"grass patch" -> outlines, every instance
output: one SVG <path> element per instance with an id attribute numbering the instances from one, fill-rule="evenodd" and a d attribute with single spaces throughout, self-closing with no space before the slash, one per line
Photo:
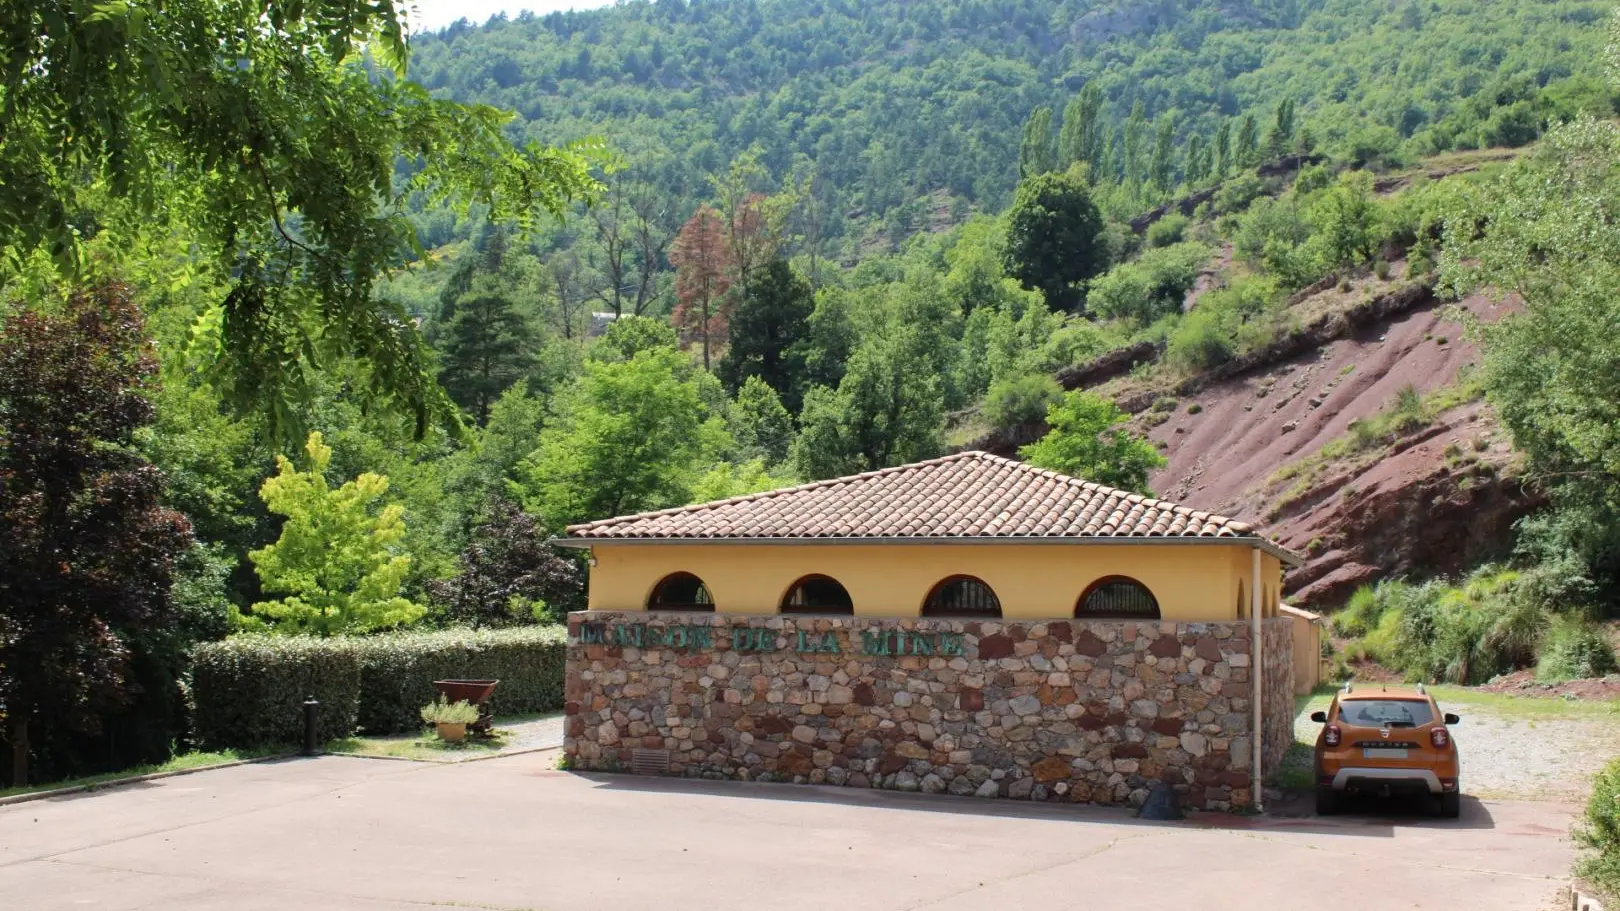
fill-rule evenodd
<path id="1" fill-rule="evenodd" d="M 506 726 L 553 717 L 555 713 L 503 717 L 489 738 L 477 738 L 470 735 L 462 743 L 450 743 L 439 740 L 432 731 L 425 729 L 420 733 L 369 737 L 356 735 L 331 741 L 326 744 L 326 751 L 334 754 L 401 759 L 430 762 L 453 762 L 497 753 L 508 746 L 510 731 Z"/>
<path id="2" fill-rule="evenodd" d="M 225 750 L 214 752 L 194 752 L 179 755 L 163 763 L 141 765 L 119 771 L 12 788 L 0 789 L 0 798 L 73 787 L 94 786 L 128 778 L 152 774 L 193 770 L 226 763 L 284 754 L 292 752 L 290 747 L 271 747 L 254 750 Z"/>
<path id="3" fill-rule="evenodd" d="M 1448 685 L 1436 685 L 1428 688 L 1442 709 L 1464 715 L 1463 709 L 1508 718 L 1537 719 L 1541 718 L 1606 719 L 1620 720 L 1620 700 L 1589 700 L 1560 696 L 1535 696 L 1486 692 Z"/>
<path id="4" fill-rule="evenodd" d="M 1391 405 L 1371 417 L 1351 422 L 1345 434 L 1329 442 L 1312 455 L 1284 466 L 1270 476 L 1266 485 L 1274 489 L 1285 484 L 1289 486 L 1270 509 L 1272 516 L 1279 515 L 1308 493 L 1318 480 L 1337 467 L 1352 467 L 1377 461 L 1400 439 L 1431 424 L 1442 414 L 1457 407 L 1483 398 L 1483 386 L 1479 380 L 1471 376 L 1423 395 L 1409 385 L 1400 390 Z"/>
<path id="5" fill-rule="evenodd" d="M 1268 785 L 1286 790 L 1299 791 L 1311 790 L 1314 786 L 1314 746 L 1321 726 L 1309 720 L 1311 712 L 1326 710 L 1338 688 L 1323 684 L 1308 694 L 1296 696 L 1296 711 L 1294 723 L 1294 741 L 1287 752 L 1281 765 L 1267 781 Z"/>

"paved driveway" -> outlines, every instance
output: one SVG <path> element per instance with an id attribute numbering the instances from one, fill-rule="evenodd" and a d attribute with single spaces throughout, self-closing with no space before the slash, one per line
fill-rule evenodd
<path id="1" fill-rule="evenodd" d="M 89 794 L 0 808 L 0 909 L 404 909 L 432 907 L 581 911 L 814 909 L 874 911 L 988 909 L 1317 909 L 1452 908 L 1538 911 L 1549 904 L 1570 865 L 1567 831 L 1573 807 L 1550 803 L 1470 802 L 1458 823 L 1411 817 L 1253 820 L 1213 815 L 1170 826 L 1137 822 L 1127 812 L 823 788 L 575 775 L 550 770 L 553 754 L 529 754 L 454 766 L 333 757 L 242 766 Z"/>

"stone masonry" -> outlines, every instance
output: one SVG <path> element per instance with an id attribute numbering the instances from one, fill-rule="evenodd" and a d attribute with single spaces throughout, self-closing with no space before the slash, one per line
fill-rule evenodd
<path id="1" fill-rule="evenodd" d="M 1246 622 L 992 621 L 583 611 L 569 616 L 565 753 L 575 769 L 629 771 L 634 765 L 686 776 L 817 783 L 1018 799 L 1137 804 L 1159 779 L 1173 783 L 1185 806 L 1223 811 L 1252 803 L 1251 630 Z M 1291 744 L 1293 711 L 1290 621 L 1284 617 L 1263 623 L 1264 765 L 1269 773 Z"/>

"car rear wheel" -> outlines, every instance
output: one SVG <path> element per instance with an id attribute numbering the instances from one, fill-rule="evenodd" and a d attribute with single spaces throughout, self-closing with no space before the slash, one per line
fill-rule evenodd
<path id="1" fill-rule="evenodd" d="M 1444 818 L 1457 819 L 1460 815 L 1460 793 L 1444 793 L 1440 797 L 1440 815 Z"/>
<path id="2" fill-rule="evenodd" d="M 1332 815 L 1338 811 L 1339 795 L 1334 789 L 1318 787 L 1316 791 L 1316 811 L 1318 815 Z"/>

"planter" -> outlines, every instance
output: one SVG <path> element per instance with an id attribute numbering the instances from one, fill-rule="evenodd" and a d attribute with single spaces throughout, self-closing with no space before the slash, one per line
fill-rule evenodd
<path id="1" fill-rule="evenodd" d="M 466 738 L 467 725 L 463 723 L 456 723 L 440 722 L 436 724 L 437 735 L 443 741 L 455 743 L 461 742 Z"/>

